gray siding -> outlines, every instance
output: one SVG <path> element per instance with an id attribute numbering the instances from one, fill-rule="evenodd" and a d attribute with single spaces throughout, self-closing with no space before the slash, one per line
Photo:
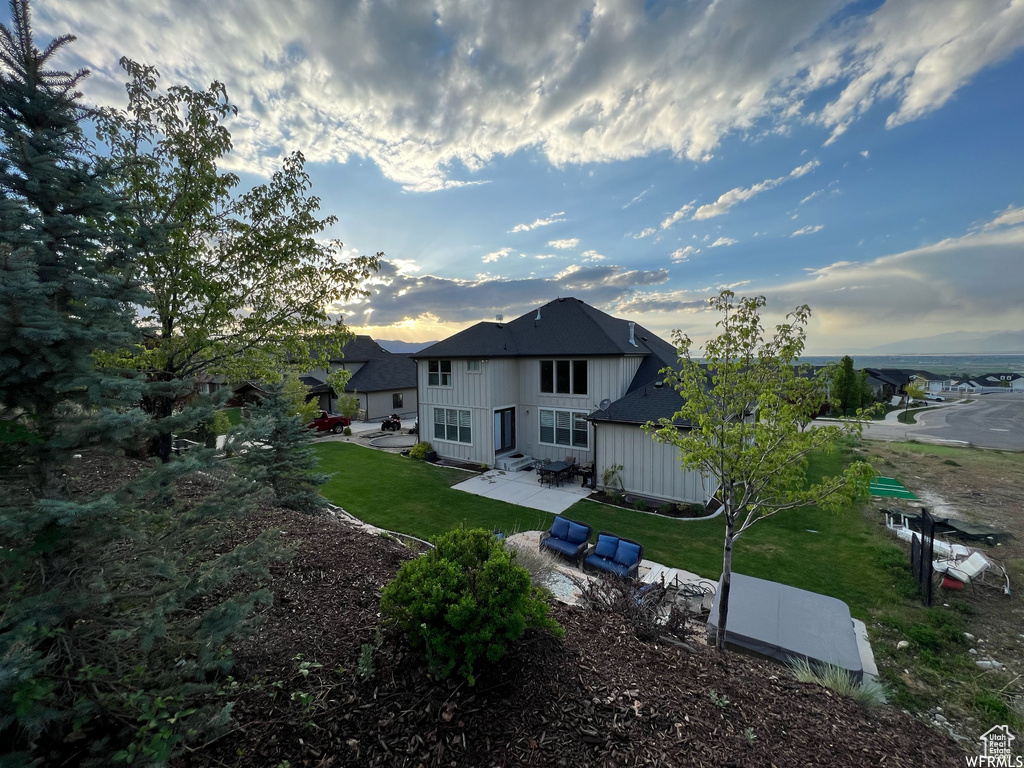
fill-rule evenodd
<path id="1" fill-rule="evenodd" d="M 681 469 L 676 447 L 655 441 L 635 425 L 600 423 L 597 427 L 597 457 L 596 476 L 599 483 L 606 468 L 616 464 L 624 466 L 621 472 L 623 488 L 626 492 L 658 499 L 704 504 L 717 488 L 717 482 L 712 478 L 704 478 L 699 472 Z"/>
<path id="2" fill-rule="evenodd" d="M 417 376 L 420 396 L 419 409 L 420 439 L 431 443 L 438 455 L 467 462 L 493 465 L 494 459 L 492 414 L 490 386 L 492 361 L 481 365 L 481 373 L 468 372 L 466 360 L 454 359 L 452 363 L 452 387 L 428 386 L 428 360 L 417 360 Z M 435 406 L 457 408 L 471 411 L 471 444 L 466 444 L 434 438 L 434 410 Z"/>
<path id="3" fill-rule="evenodd" d="M 417 410 L 416 403 L 416 389 L 397 389 L 395 390 L 366 393 L 359 393 L 361 405 L 367 412 L 367 421 L 381 420 L 396 411 L 400 415 L 416 414 Z M 403 395 L 403 407 L 396 410 L 393 406 L 393 400 L 392 395 L 400 391 Z"/>

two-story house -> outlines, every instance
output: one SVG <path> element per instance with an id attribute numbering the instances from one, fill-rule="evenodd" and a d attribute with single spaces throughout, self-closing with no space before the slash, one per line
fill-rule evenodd
<path id="1" fill-rule="evenodd" d="M 640 325 L 610 316 L 573 297 L 553 301 L 508 322 L 482 322 L 416 353 L 420 435 L 443 457 L 512 470 L 540 459 L 562 460 L 572 456 L 581 464 L 593 464 L 599 481 L 606 467 L 621 465 L 622 484 L 625 491 L 650 498 L 703 503 L 715 492 L 709 478 L 681 470 L 675 448 L 657 443 L 639 428 L 645 421 L 671 415 L 679 408 L 679 395 L 660 385 L 659 371 L 676 360 L 676 348 Z"/>

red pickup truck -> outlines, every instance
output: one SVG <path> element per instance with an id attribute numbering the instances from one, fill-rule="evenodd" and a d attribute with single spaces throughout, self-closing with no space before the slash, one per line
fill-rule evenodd
<path id="1" fill-rule="evenodd" d="M 345 427 L 350 426 L 351 422 L 350 418 L 337 414 L 329 414 L 322 410 L 319 417 L 306 426 L 309 429 L 314 429 L 319 432 L 330 431 L 334 433 L 341 433 Z"/>

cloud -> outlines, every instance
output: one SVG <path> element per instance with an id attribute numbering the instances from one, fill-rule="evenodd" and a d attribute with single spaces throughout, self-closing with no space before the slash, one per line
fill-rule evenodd
<path id="1" fill-rule="evenodd" d="M 1015 207 L 1010 205 L 994 219 L 983 226 L 982 229 L 986 231 L 1003 227 L 1024 224 L 1024 207 Z"/>
<path id="2" fill-rule="evenodd" d="M 496 158 L 527 150 L 539 152 L 552 165 L 610 162 L 664 153 L 700 163 L 713 155 L 727 136 L 753 137 L 786 130 L 809 117 L 836 138 L 877 104 L 889 111 L 886 124 L 893 128 L 939 108 L 983 69 L 1006 59 L 1024 43 L 1024 5 L 1018 2 L 935 0 L 844 12 L 843 0 L 785 4 L 733 1 L 645 4 L 614 0 L 595 6 L 591 0 L 522 4 L 486 0 L 470 4 L 342 3 L 320 0 L 291 4 L 286 14 L 270 0 L 222 0 L 218 3 L 120 0 L 48 0 L 35 10 L 39 36 L 74 32 L 80 38 L 61 65 L 69 69 L 85 64 L 95 73 L 85 84 L 86 95 L 98 103 L 120 103 L 125 95 L 117 60 L 122 54 L 157 66 L 167 84 L 224 82 L 241 111 L 232 125 L 237 169 L 266 175 L 284 152 L 301 149 L 314 164 L 366 158 L 409 191 L 429 191 L 480 183 L 479 174 Z M 810 116 L 804 110 L 815 94 L 832 100 Z"/>
<path id="3" fill-rule="evenodd" d="M 727 237 L 723 236 L 716 239 L 709 247 L 713 248 L 716 247 L 726 246 L 730 246 L 738 242 L 737 240 Z"/>
<path id="4" fill-rule="evenodd" d="M 508 247 L 504 247 L 496 251 L 484 255 L 481 260 L 484 263 L 492 263 L 497 261 L 502 258 L 509 256 L 513 249 Z"/>
<path id="5" fill-rule="evenodd" d="M 693 202 L 687 203 L 661 222 L 660 228 L 663 230 L 667 229 L 680 220 L 685 218 L 693 210 L 694 206 Z"/>
<path id="6" fill-rule="evenodd" d="M 585 261 L 590 262 L 595 262 L 602 261 L 606 259 L 606 257 L 600 253 L 594 250 L 588 250 L 584 251 L 582 255 Z"/>
<path id="7" fill-rule="evenodd" d="M 548 246 L 558 249 L 571 249 L 576 247 L 580 242 L 578 238 L 570 238 L 566 239 L 561 239 L 553 240 L 548 242 Z"/>
<path id="8" fill-rule="evenodd" d="M 791 237 L 802 236 L 802 235 L 811 234 L 821 231 L 824 227 L 824 225 L 809 225 L 792 232 Z"/>
<path id="9" fill-rule="evenodd" d="M 649 227 L 644 229 L 640 232 L 636 234 L 632 235 L 633 239 L 640 239 L 648 237 L 657 233 L 657 229 L 653 227 Z"/>
<path id="10" fill-rule="evenodd" d="M 503 313 L 509 319 L 553 298 L 570 294 L 598 308 L 612 309 L 640 289 L 665 283 L 670 277 L 668 270 L 635 270 L 613 265 L 570 265 L 552 276 L 510 279 L 478 274 L 474 279 L 458 279 L 429 275 L 405 275 L 393 262 L 385 260 L 374 280 L 367 286 L 372 294 L 368 297 L 332 307 L 333 311 L 348 318 L 357 330 L 368 327 L 350 319 L 372 309 L 373 328 L 411 329 L 419 318 L 428 318 L 435 339 L 440 328 L 449 336 L 459 324 L 493 318 L 496 313 Z"/>
<path id="11" fill-rule="evenodd" d="M 764 191 L 776 188 L 787 180 L 802 177 L 819 166 L 821 162 L 813 160 L 794 169 L 787 175 L 765 180 L 748 188 L 735 188 L 724 193 L 713 203 L 700 206 L 693 215 L 693 220 L 704 220 L 725 214 L 736 204 L 748 200 Z"/>
<path id="12" fill-rule="evenodd" d="M 859 153 L 863 158 L 868 159 L 870 155 L 869 150 L 864 150 L 859 152 Z"/>
<path id="13" fill-rule="evenodd" d="M 645 195 L 653 189 L 655 185 L 651 185 L 630 200 L 629 202 L 622 206 L 623 210 L 624 210 L 641 201 Z"/>
<path id="14" fill-rule="evenodd" d="M 539 218 L 530 223 L 521 223 L 514 226 L 508 233 L 515 233 L 532 230 L 541 227 L 548 226 L 552 224 L 565 221 L 564 212 L 556 212 L 545 218 Z"/>
<path id="15" fill-rule="evenodd" d="M 819 189 L 813 192 L 799 201 L 799 204 L 802 205 L 810 201 L 823 193 L 824 190 Z"/>
<path id="16" fill-rule="evenodd" d="M 691 246 L 687 246 L 682 248 L 677 249 L 670 254 L 671 261 L 676 262 L 688 261 L 689 257 L 700 252 L 701 249 Z"/>

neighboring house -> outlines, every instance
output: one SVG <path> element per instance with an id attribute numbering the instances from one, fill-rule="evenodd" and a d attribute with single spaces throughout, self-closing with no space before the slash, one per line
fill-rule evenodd
<path id="1" fill-rule="evenodd" d="M 961 382 L 962 389 L 973 392 L 994 391 L 1024 391 L 1024 378 L 1021 374 L 1009 372 L 999 372 L 973 377 L 969 380 Z"/>
<path id="2" fill-rule="evenodd" d="M 866 384 L 871 390 L 875 398 L 887 400 L 897 395 L 903 394 L 905 386 L 910 380 L 909 375 L 898 369 L 887 369 L 865 368 L 863 370 L 867 373 Z"/>
<path id="3" fill-rule="evenodd" d="M 413 418 L 417 411 L 416 364 L 406 355 L 387 352 L 368 335 L 357 335 L 342 348 L 341 355 L 329 361 L 329 369 L 321 368 L 308 373 L 301 378 L 319 399 L 321 409 L 331 412 L 335 409 L 337 394 L 326 383 L 327 371 L 346 370 L 352 373 L 344 392 L 358 394 L 362 416 L 367 421 L 382 419 L 395 412 L 405 418 Z"/>
<path id="4" fill-rule="evenodd" d="M 680 405 L 678 394 L 662 387 L 658 392 L 658 408 L 650 407 L 659 371 L 676 360 L 675 348 L 638 324 L 609 316 L 573 297 L 552 301 L 509 322 L 482 322 L 414 354 L 417 370 L 420 433 L 441 457 L 513 470 L 541 459 L 562 460 L 571 457 L 581 464 L 593 464 L 599 482 L 606 467 L 622 465 L 623 490 L 655 499 L 705 503 L 716 489 L 708 479 L 681 469 L 675 447 L 657 443 L 639 428 L 644 421 L 673 415 Z"/>
<path id="5" fill-rule="evenodd" d="M 927 393 L 934 395 L 940 394 L 944 389 L 948 389 L 950 381 L 948 377 L 944 377 L 927 371 L 919 370 L 905 370 L 911 381 L 922 381 L 926 387 Z"/>

